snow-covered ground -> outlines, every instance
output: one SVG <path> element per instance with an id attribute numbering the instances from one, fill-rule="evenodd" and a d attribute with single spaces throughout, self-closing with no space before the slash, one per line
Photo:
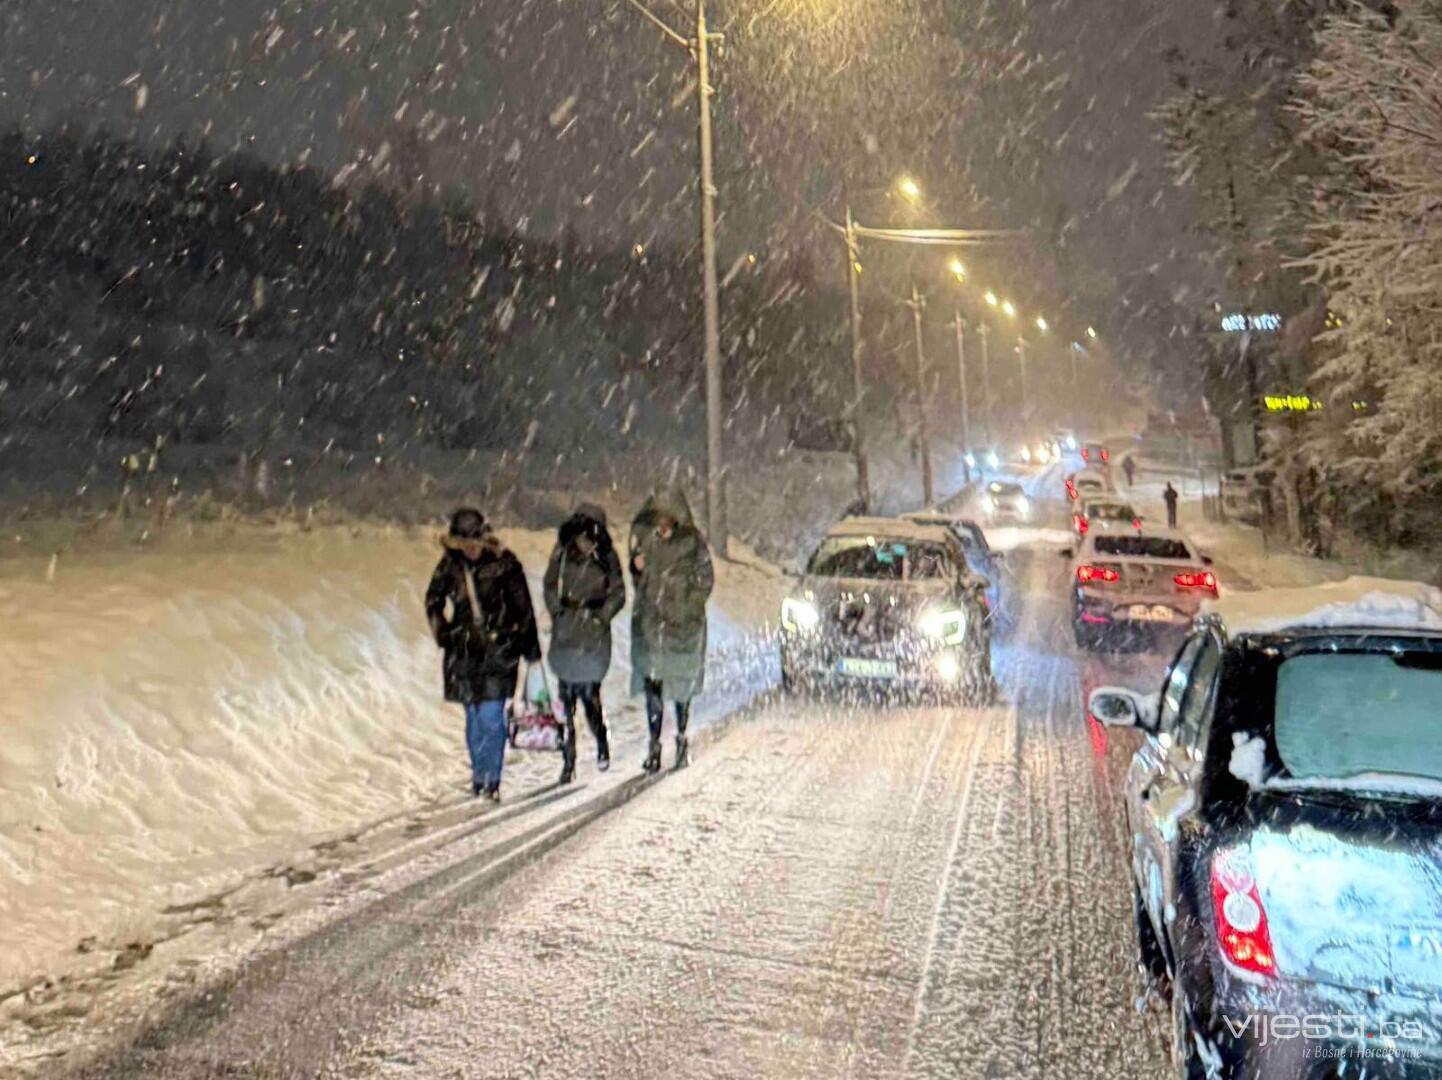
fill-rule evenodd
<path id="1" fill-rule="evenodd" d="M 261 530 L 232 539 L 223 549 L 145 554 L 117 550 L 67 558 L 58 565 L 13 562 L 0 580 L 0 666 L 6 681 L 0 712 L 0 994 L 141 954 L 195 912 L 258 877 L 307 881 L 304 853 L 409 811 L 464 801 L 466 775 L 459 710 L 440 701 L 439 659 L 424 622 L 421 597 L 439 552 L 435 530 L 364 527 L 280 535 Z M 731 562 L 720 562 L 712 609 L 713 697 L 732 700 L 766 685 L 763 641 L 785 581 L 772 566 L 737 544 Z M 620 767 L 627 767 L 645 723 L 638 702 L 629 697 L 628 611 L 618 619 L 614 662 L 604 692 Z M 539 581 L 555 535 L 548 531 L 504 530 L 501 535 L 527 567 L 543 624 Z M 557 756 L 511 751 L 505 789 L 514 794 L 549 782 L 560 769 Z M 582 727 L 582 770 L 593 750 Z"/>

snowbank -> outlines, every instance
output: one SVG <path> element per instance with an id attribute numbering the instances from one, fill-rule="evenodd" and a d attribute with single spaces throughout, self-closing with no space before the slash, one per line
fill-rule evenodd
<path id="1" fill-rule="evenodd" d="M 0 579 L 0 666 L 6 682 L 0 714 L 0 993 L 40 971 L 54 973 L 85 941 L 104 949 L 139 940 L 163 908 L 220 894 L 316 840 L 436 800 L 462 797 L 465 776 L 460 715 L 440 700 L 439 661 L 422 617 L 422 594 L 439 552 L 433 529 L 370 529 L 252 538 L 246 550 L 161 556 L 116 552 L 62 563 L 52 582 L 30 565 Z M 720 563 L 713 606 L 713 649 L 762 653 L 757 631 L 777 610 L 784 578 L 744 547 L 734 563 Z M 604 694 L 619 744 L 642 730 L 641 710 L 629 697 L 629 612 L 617 619 L 616 654 Z M 530 572 L 535 599 L 554 535 L 550 531 L 501 531 Z M 555 756 L 523 755 L 508 764 L 507 789 L 550 781 L 558 766 Z"/>

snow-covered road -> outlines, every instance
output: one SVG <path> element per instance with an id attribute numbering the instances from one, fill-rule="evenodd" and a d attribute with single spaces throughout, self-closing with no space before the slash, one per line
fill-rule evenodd
<path id="1" fill-rule="evenodd" d="M 1104 661 L 1075 658 L 1065 613 L 1066 564 L 1047 547 L 1011 553 L 1012 627 L 997 656 L 1005 703 L 990 710 L 926 709 L 775 700 L 738 719 L 683 772 L 617 792 L 598 817 L 531 861 L 508 856 L 534 841 L 520 808 L 482 852 L 387 895 L 291 950 L 260 959 L 205 1000 L 185 1006 L 87 1076 L 191 1077 L 238 1074 L 367 1077 L 1154 1077 L 1166 1073 L 1165 1022 L 1155 1005 L 1140 1013 L 1118 779 L 1130 747 L 1089 730 L 1080 707 L 1082 687 L 1111 677 Z"/>

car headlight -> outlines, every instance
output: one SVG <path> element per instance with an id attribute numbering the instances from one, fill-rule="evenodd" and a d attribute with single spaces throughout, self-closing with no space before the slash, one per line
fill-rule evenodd
<path id="1" fill-rule="evenodd" d="M 992 451 L 987 453 L 987 464 L 993 469 L 999 468 L 1000 464 L 1000 460 L 995 451 Z"/>
<path id="2" fill-rule="evenodd" d="M 816 606 L 810 601 L 800 598 L 787 598 L 783 600 L 781 618 L 782 624 L 785 629 L 795 632 L 805 632 L 815 629 L 819 624 L 820 616 Z"/>
<path id="3" fill-rule="evenodd" d="M 976 459 L 974 454 L 969 452 L 964 455 L 964 461 L 969 468 L 975 468 L 977 463 Z"/>
<path id="4" fill-rule="evenodd" d="M 927 609 L 918 616 L 918 627 L 926 636 L 946 645 L 960 644 L 965 638 L 968 621 L 966 612 L 961 609 Z"/>
<path id="5" fill-rule="evenodd" d="M 1019 496 L 1016 501 L 1017 508 L 1020 512 L 1025 513 L 1029 512 L 1030 508 L 1029 499 L 1024 496 Z"/>
<path id="6" fill-rule="evenodd" d="M 997 510 L 999 507 L 999 500 L 994 496 L 988 496 L 988 503 L 991 510 Z"/>

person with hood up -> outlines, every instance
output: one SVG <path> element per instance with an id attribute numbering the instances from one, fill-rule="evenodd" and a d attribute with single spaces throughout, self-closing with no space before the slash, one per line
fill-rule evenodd
<path id="1" fill-rule="evenodd" d="M 501 544 L 479 510 L 464 507 L 453 514 L 448 533 L 440 539 L 445 551 L 434 572 L 425 597 L 425 611 L 436 644 L 444 650 L 443 677 L 445 700 L 464 705 L 466 717 L 466 740 L 472 768 L 472 794 L 498 801 L 507 735 L 505 703 L 519 693 L 518 672 L 521 659 L 529 665 L 541 662 L 541 652 L 528 585 L 519 559 Z"/>
<path id="2" fill-rule="evenodd" d="M 673 701 L 676 719 L 676 768 L 686 765 L 688 756 L 687 731 L 690 702 L 703 688 L 706 645 L 706 603 L 715 582 L 711 558 L 683 493 L 674 490 L 655 493 L 648 498 L 632 524 L 630 539 L 630 567 L 634 589 L 631 647 L 632 661 L 632 692 L 645 695 L 650 742 L 643 768 L 649 772 L 659 771 L 661 761 L 660 743 L 665 700 Z"/>
<path id="3" fill-rule="evenodd" d="M 620 561 L 608 530 L 605 511 L 591 504 L 581 504 L 559 528 L 557 541 L 544 578 L 544 601 L 552 619 L 549 664 L 559 681 L 559 692 L 565 715 L 561 784 L 570 783 L 574 777 L 576 757 L 576 712 L 578 703 L 584 708 L 586 720 L 597 745 L 597 767 L 604 772 L 610 765 L 609 743 L 602 710 L 601 684 L 610 666 L 612 647 L 610 624 L 625 604 L 626 590 Z"/>

